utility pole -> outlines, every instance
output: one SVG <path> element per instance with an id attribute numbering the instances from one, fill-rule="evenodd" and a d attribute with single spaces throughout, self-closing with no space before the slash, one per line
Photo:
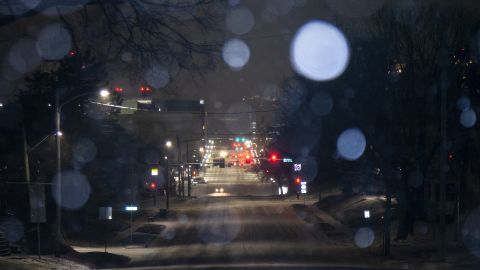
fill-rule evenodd
<path id="1" fill-rule="evenodd" d="M 31 180 L 30 175 L 29 161 L 28 152 L 28 147 L 26 134 L 26 130 L 25 125 L 22 126 L 23 140 L 23 146 L 24 158 L 25 174 L 27 183 L 30 183 Z"/>
<path id="2" fill-rule="evenodd" d="M 189 144 L 187 141 L 186 146 L 186 152 L 187 158 L 186 156 L 187 168 L 187 189 L 188 187 L 187 195 L 189 199 L 191 196 L 191 173 L 189 161 Z"/>
<path id="3" fill-rule="evenodd" d="M 57 176 L 56 174 L 57 179 L 56 194 L 57 199 L 56 210 L 56 243 L 55 256 L 58 257 L 60 256 L 60 244 L 62 239 L 61 234 L 61 187 L 62 183 L 61 166 L 61 143 L 59 134 L 61 133 L 60 126 L 60 114 L 61 110 L 60 105 L 60 91 L 58 88 L 56 92 L 55 106 L 55 110 L 56 136 L 56 144 L 57 166 Z"/>
<path id="4" fill-rule="evenodd" d="M 437 213 L 439 216 L 439 229 L 440 239 L 439 244 L 440 248 L 439 253 L 439 257 L 441 261 L 445 261 L 446 257 L 446 247 L 447 243 L 446 238 L 446 218 L 445 214 L 446 208 L 446 169 L 447 147 L 447 137 L 446 128 L 447 114 L 446 110 L 447 92 L 447 86 L 440 86 L 441 95 L 440 122 L 440 130 L 441 142 L 439 171 L 440 189 L 440 203 L 437 209 Z M 447 75 L 443 72 L 442 72 L 442 77 Z"/>

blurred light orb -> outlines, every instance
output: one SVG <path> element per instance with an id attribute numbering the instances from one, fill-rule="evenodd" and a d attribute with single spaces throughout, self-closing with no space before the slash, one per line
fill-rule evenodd
<path id="1" fill-rule="evenodd" d="M 310 102 L 310 108 L 316 115 L 323 116 L 328 115 L 331 111 L 333 107 L 333 100 L 329 94 L 323 91 L 320 91 L 314 95 Z"/>
<path id="2" fill-rule="evenodd" d="M 358 229 L 354 237 L 354 241 L 357 246 L 361 248 L 366 248 L 373 244 L 375 236 L 375 235 L 372 229 L 367 227 L 363 227 L 359 229 Z"/>
<path id="3" fill-rule="evenodd" d="M 239 35 L 245 34 L 249 32 L 253 27 L 255 23 L 255 19 L 252 13 L 248 8 L 244 7 L 235 7 L 228 11 L 225 20 L 226 25 L 228 30 L 233 33 Z"/>
<path id="4" fill-rule="evenodd" d="M 87 139 L 81 139 L 75 143 L 72 150 L 74 160 L 75 160 L 81 163 L 86 163 L 91 161 L 95 158 L 97 151 L 97 149 L 95 145 L 91 140 Z"/>
<path id="5" fill-rule="evenodd" d="M 5 232 L 5 236 L 7 241 L 12 242 L 16 242 L 22 239 L 24 235 L 25 229 L 24 224 L 18 219 L 14 217 L 7 217 L 0 220 L 0 230 L 4 232 Z"/>
<path id="6" fill-rule="evenodd" d="M 19 79 L 23 77 L 23 73 L 19 72 L 13 68 L 7 58 L 3 60 L 2 67 L 2 77 L 6 80 L 10 81 L 14 81 Z"/>
<path id="7" fill-rule="evenodd" d="M 11 67 L 16 71 L 23 74 L 31 72 L 38 68 L 42 60 L 38 54 L 36 50 L 36 46 L 34 41 L 30 39 L 26 38 L 21 38 L 14 43 L 11 48 L 8 54 L 8 59 Z"/>
<path id="8" fill-rule="evenodd" d="M 168 70 L 162 65 L 158 64 L 157 64 L 155 65 L 154 65 L 146 71 L 145 75 L 145 79 L 147 83 L 155 88 L 164 88 L 169 82 L 170 78 Z"/>
<path id="9" fill-rule="evenodd" d="M 356 128 L 351 128 L 346 130 L 341 133 L 337 140 L 337 150 L 340 156 L 345 159 L 353 161 L 361 157 L 365 150 L 366 146 L 366 141 L 365 137 L 363 133 L 360 129 Z"/>
<path id="10" fill-rule="evenodd" d="M 457 101 L 456 106 L 457 104 L 457 108 L 461 111 L 466 111 L 464 110 L 470 109 L 471 105 L 471 103 L 470 99 L 466 96 L 461 96 Z"/>
<path id="11" fill-rule="evenodd" d="M 246 65 L 249 60 L 250 56 L 250 50 L 246 43 L 239 39 L 234 38 L 227 41 L 224 45 L 222 51 L 222 58 L 232 69 L 237 71 L 242 69 Z"/>
<path id="12" fill-rule="evenodd" d="M 293 69 L 298 73 L 309 79 L 316 81 L 326 81 L 334 79 L 341 75 L 348 65 L 350 54 L 349 47 L 346 39 L 341 31 L 331 24 L 320 20 L 315 20 L 307 23 L 298 30 L 292 41 L 290 49 L 290 59 Z"/>
<path id="13" fill-rule="evenodd" d="M 58 198 L 57 192 L 57 188 L 59 184 L 57 175 L 53 180 L 53 182 L 51 186 L 52 190 L 51 191 L 54 199 L 57 204 L 60 204 L 61 207 L 66 209 L 73 210 L 81 208 L 88 200 L 91 193 L 91 187 L 87 179 L 84 175 L 77 171 L 66 171 L 62 173 L 62 179 L 60 188 L 61 192 L 61 198 Z"/>
<path id="14" fill-rule="evenodd" d="M 476 122 L 477 119 L 475 111 L 472 109 L 463 110 L 460 116 L 460 123 L 466 128 L 470 128 L 474 126 Z"/>
<path id="15" fill-rule="evenodd" d="M 176 233 L 176 231 L 174 227 L 167 227 L 160 233 L 160 237 L 166 240 L 171 240 L 175 237 Z"/>
<path id="16" fill-rule="evenodd" d="M 69 51 L 71 50 L 72 42 L 71 36 L 69 32 L 63 25 L 59 23 L 55 23 L 47 26 L 42 29 L 39 33 L 37 37 L 36 46 L 38 54 L 45 60 L 59 60 L 68 54 Z"/>

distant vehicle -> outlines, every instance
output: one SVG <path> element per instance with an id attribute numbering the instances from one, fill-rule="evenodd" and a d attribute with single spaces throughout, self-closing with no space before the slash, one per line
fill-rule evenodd
<path id="1" fill-rule="evenodd" d="M 213 159 L 213 166 L 219 166 L 221 168 L 225 168 L 225 159 L 223 158 L 217 158 Z"/>
<path id="2" fill-rule="evenodd" d="M 192 179 L 192 183 L 197 184 L 205 184 L 208 182 L 203 178 L 205 177 L 196 177 Z"/>

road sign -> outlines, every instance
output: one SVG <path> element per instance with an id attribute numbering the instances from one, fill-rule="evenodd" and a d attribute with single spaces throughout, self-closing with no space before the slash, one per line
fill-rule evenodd
<path id="1" fill-rule="evenodd" d="M 302 166 L 300 165 L 302 164 L 294 164 L 294 171 L 301 171 Z"/>
<path id="2" fill-rule="evenodd" d="M 29 185 L 29 190 L 30 212 L 30 219 L 32 223 L 44 223 L 46 222 L 46 218 L 45 195 L 45 190 L 43 185 Z"/>
<path id="3" fill-rule="evenodd" d="M 126 206 L 125 209 L 127 211 L 138 211 L 138 207 L 136 206 Z"/>
<path id="4" fill-rule="evenodd" d="M 307 183 L 302 181 L 300 184 L 301 184 L 301 192 L 302 194 L 306 194 L 307 192 Z"/>

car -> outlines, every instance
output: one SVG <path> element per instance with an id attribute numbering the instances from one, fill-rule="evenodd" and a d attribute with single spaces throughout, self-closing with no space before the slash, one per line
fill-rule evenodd
<path id="1" fill-rule="evenodd" d="M 196 177 L 192 179 L 192 183 L 199 184 L 206 184 L 207 182 L 208 181 L 203 178 L 205 177 Z"/>

